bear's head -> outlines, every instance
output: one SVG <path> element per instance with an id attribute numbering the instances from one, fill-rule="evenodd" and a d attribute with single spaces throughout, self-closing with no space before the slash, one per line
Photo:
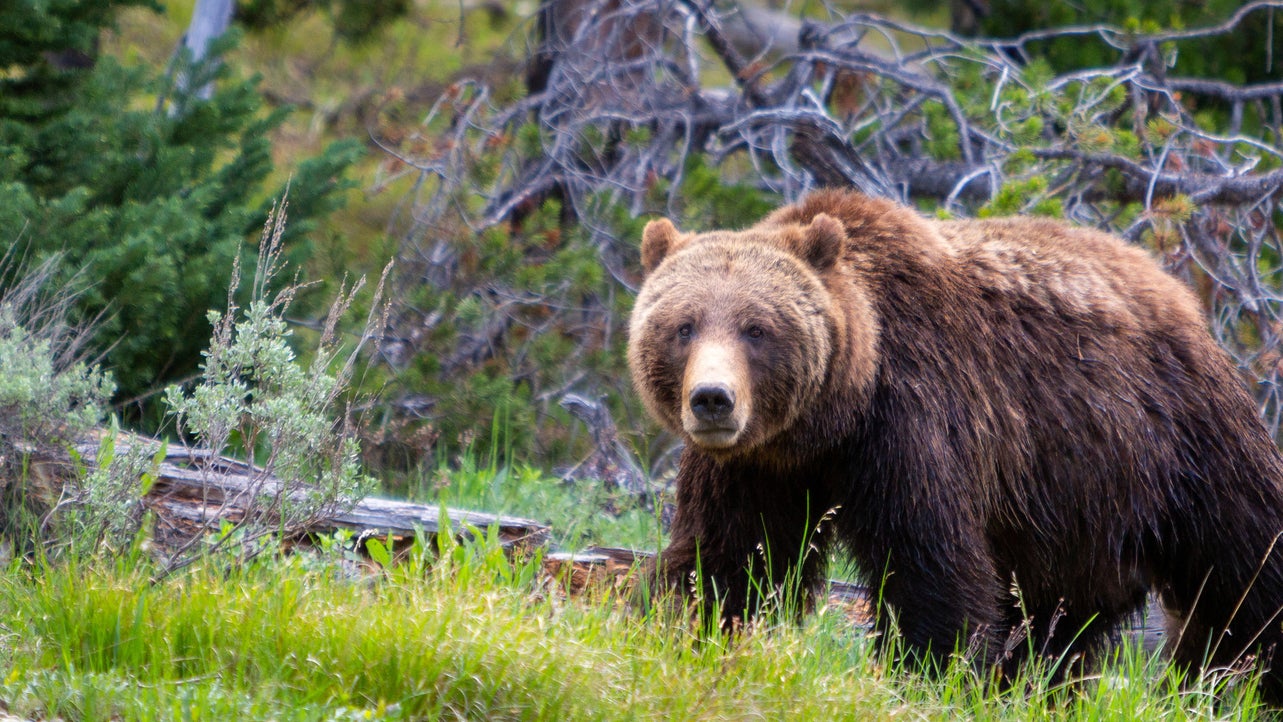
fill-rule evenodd
<path id="1" fill-rule="evenodd" d="M 832 369 L 835 352 L 848 345 L 846 316 L 826 284 L 845 272 L 840 261 L 845 243 L 845 228 L 833 217 L 821 213 L 805 224 L 763 224 L 744 231 L 683 234 L 666 218 L 650 222 L 642 233 L 642 264 L 647 275 L 634 307 L 630 325 L 629 363 L 635 385 L 649 411 L 666 426 L 709 454 L 723 459 L 753 450 L 794 425 L 802 413 L 812 413 Z"/>

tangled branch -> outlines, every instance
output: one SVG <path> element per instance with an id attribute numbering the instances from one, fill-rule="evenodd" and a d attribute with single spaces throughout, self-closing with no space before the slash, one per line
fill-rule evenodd
<path id="1" fill-rule="evenodd" d="M 419 180 L 402 247 L 426 269 L 415 282 L 451 276 L 451 232 L 462 226 L 475 233 L 502 223 L 517 223 L 549 197 L 561 200 L 565 217 L 585 223 L 604 263 L 622 286 L 633 285 L 634 239 L 619 238 L 609 222 L 611 211 L 681 213 L 684 176 L 696 156 L 719 170 L 726 183 L 746 183 L 790 201 L 816 186 L 853 186 L 872 194 L 923 203 L 953 214 L 1044 213 L 1111 230 L 1148 245 L 1203 292 L 1218 336 L 1259 390 L 1264 416 L 1277 433 L 1282 415 L 1279 301 L 1283 269 L 1279 205 L 1283 187 L 1283 82 L 1236 85 L 1220 80 L 1166 76 L 1175 58 L 1191 40 L 1234 35 L 1248 23 L 1283 9 L 1281 0 L 1256 0 L 1215 26 L 1147 35 L 1101 25 L 1047 29 L 1008 39 L 970 39 L 869 14 L 852 14 L 826 22 L 802 22 L 795 43 L 747 43 L 732 30 L 745 16 L 736 4 L 695 0 L 545 0 L 528 96 L 500 104 L 481 85 L 461 84 L 436 105 L 418 139 L 420 152 L 393 149 Z M 1088 35 L 1118 51 L 1113 65 L 1056 73 L 1034 60 L 1035 43 Z"/>

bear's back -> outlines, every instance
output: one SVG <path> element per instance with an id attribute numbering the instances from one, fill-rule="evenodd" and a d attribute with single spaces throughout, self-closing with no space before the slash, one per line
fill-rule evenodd
<path id="1" fill-rule="evenodd" d="M 924 217 L 906 206 L 844 190 L 828 189 L 811 193 L 799 203 L 781 208 L 762 221 L 758 228 L 808 223 L 821 212 L 838 219 L 847 228 L 850 261 L 868 275 L 920 282 L 927 294 L 941 282 L 954 289 L 978 289 L 988 297 L 1017 306 L 1031 305 L 1060 317 L 1088 318 L 1121 331 L 1179 332 L 1205 328 L 1206 323 L 1198 301 L 1182 283 L 1166 273 L 1147 252 L 1109 234 L 1048 219 L 1019 217 L 983 220 L 938 221 Z"/>
<path id="2" fill-rule="evenodd" d="M 1109 234 L 1046 219 L 1006 218 L 1002 219 L 950 221 L 934 224 L 954 253 L 958 272 L 990 294 L 1013 295 L 1060 316 L 1090 317 L 1121 332 L 1146 332 L 1202 329 L 1206 324 L 1198 301 L 1184 284 L 1167 274 L 1147 252 Z"/>

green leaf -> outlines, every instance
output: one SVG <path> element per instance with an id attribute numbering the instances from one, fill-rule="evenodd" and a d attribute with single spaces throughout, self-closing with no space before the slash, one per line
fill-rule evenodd
<path id="1" fill-rule="evenodd" d="M 387 540 L 386 544 L 377 538 L 371 538 L 366 540 L 366 549 L 372 559 L 377 563 L 384 568 L 390 568 L 392 565 L 392 556 L 390 549 L 392 543 L 390 535 Z"/>

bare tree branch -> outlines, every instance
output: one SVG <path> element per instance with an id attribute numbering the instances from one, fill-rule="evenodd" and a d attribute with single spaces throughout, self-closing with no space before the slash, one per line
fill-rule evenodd
<path id="1" fill-rule="evenodd" d="M 1283 82 L 1270 83 L 1242 86 L 1237 86 L 1221 81 L 1198 78 L 1169 78 L 1166 82 L 1166 86 L 1173 91 L 1193 93 L 1216 97 L 1225 101 L 1238 102 L 1283 97 Z"/>
<path id="2" fill-rule="evenodd" d="M 795 43 L 761 32 L 756 49 L 740 27 L 752 11 L 723 0 L 544 0 L 537 57 L 539 83 L 526 98 L 500 104 L 479 84 L 464 84 L 434 107 L 421 134 L 384 143 L 420 181 L 401 232 L 412 279 L 480 297 L 495 293 L 493 286 L 460 279 L 453 232 L 477 233 L 505 222 L 516 227 L 548 197 L 561 201 L 564 217 L 582 223 L 621 290 L 628 290 L 636 243 L 611 229 L 613 213 L 679 215 L 687 204 L 682 185 L 694 160 L 715 168 L 729 184 L 745 184 L 790 200 L 817 186 L 854 186 L 866 193 L 935 204 L 947 213 L 1046 213 L 1111 230 L 1147 244 L 1203 291 L 1218 336 L 1256 385 L 1271 427 L 1280 426 L 1283 251 L 1278 229 L 1283 187 L 1283 82 L 1236 85 L 1220 80 L 1167 76 L 1169 49 L 1210 38 L 1235 37 L 1266 13 L 1283 9 L 1283 0 L 1250 1 L 1216 26 L 1142 35 L 1101 25 L 1046 29 L 1010 38 L 974 39 L 864 13 L 834 14 L 831 22 L 798 21 Z M 1094 36 L 1118 52 L 1110 64 L 1056 74 L 1029 62 L 1039 43 Z M 487 304 L 491 312 L 520 320 L 531 310 L 520 302 Z M 426 312 L 395 335 L 399 339 L 428 338 Z M 610 309 L 595 307 L 587 313 L 609 329 Z M 1211 128 L 1207 118 L 1218 113 L 1229 120 Z M 550 306 L 574 306 L 570 299 L 550 298 Z M 476 329 L 523 327 L 516 322 Z"/>

